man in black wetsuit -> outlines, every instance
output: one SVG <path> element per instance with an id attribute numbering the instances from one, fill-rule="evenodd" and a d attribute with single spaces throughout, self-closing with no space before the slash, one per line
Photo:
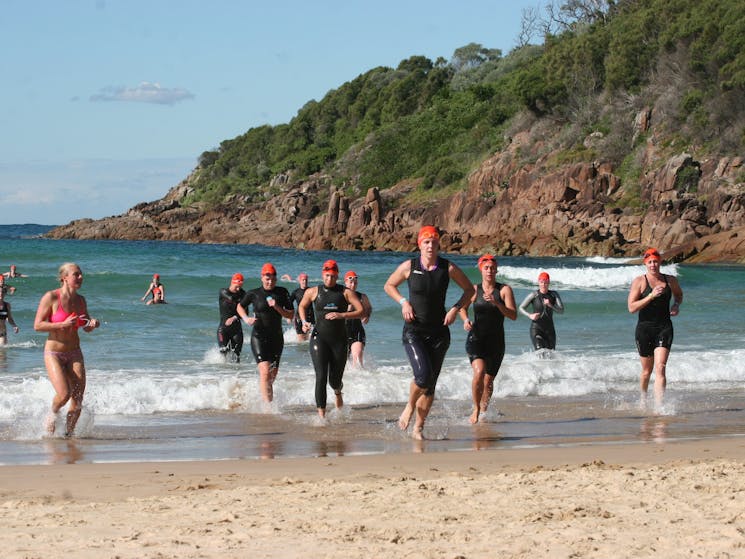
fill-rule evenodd
<path id="1" fill-rule="evenodd" d="M 337 263 L 333 260 L 327 260 L 323 265 L 322 270 L 323 284 L 307 289 L 297 309 L 306 332 L 312 328 L 308 320 L 308 309 L 313 305 L 316 321 L 310 334 L 309 349 L 315 372 L 315 398 L 319 418 L 324 419 L 326 415 L 327 391 L 326 384 L 330 385 L 334 392 L 336 408 L 340 409 L 343 405 L 342 391 L 343 385 L 342 379 L 347 359 L 347 338 L 345 320 L 360 318 L 364 315 L 364 309 L 355 292 L 337 283 L 339 272 Z"/>
<path id="2" fill-rule="evenodd" d="M 425 226 L 420 229 L 418 237 L 419 256 L 406 260 L 391 274 L 384 286 L 385 292 L 401 306 L 404 322 L 402 340 L 413 370 L 414 378 L 410 385 L 409 399 L 398 421 L 401 430 L 407 430 L 412 416 L 416 411 L 416 418 L 412 433 L 413 439 L 423 440 L 423 427 L 434 399 L 435 388 L 450 341 L 449 325 L 453 323 L 459 311 L 473 298 L 474 288 L 467 276 L 454 264 L 439 256 L 439 233 L 434 226 Z M 458 300 L 449 310 L 445 310 L 446 293 L 451 278 L 464 290 Z M 409 299 L 402 295 L 397 287 L 405 282 L 409 285 Z"/>
<path id="3" fill-rule="evenodd" d="M 242 287 L 244 279 L 242 274 L 236 272 L 232 277 L 229 287 L 220 289 L 218 301 L 220 316 L 220 321 L 217 331 L 217 338 L 220 352 L 227 356 L 231 350 L 235 357 L 235 362 L 239 362 L 244 339 L 241 322 L 240 318 L 237 313 L 237 305 L 246 294 Z"/>

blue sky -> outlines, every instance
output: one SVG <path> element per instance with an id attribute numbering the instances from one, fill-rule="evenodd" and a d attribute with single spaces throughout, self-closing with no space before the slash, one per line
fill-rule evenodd
<path id="1" fill-rule="evenodd" d="M 258 125 L 287 123 L 309 99 L 320 100 L 327 92 L 377 66 L 396 67 L 400 61 L 414 55 L 450 59 L 455 49 L 472 42 L 507 53 L 515 46 L 523 9 L 540 7 L 540 0 L 378 0 L 371 2 L 320 0 L 263 2 L 216 0 L 0 0 L 0 75 L 0 223 L 62 224 L 83 217 L 98 218 L 122 213 L 139 202 L 159 199 L 193 169 L 200 154 Z"/>

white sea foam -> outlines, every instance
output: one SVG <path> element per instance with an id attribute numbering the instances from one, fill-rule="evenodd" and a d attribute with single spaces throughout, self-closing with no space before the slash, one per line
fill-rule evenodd
<path id="1" fill-rule="evenodd" d="M 539 271 L 546 271 L 550 275 L 552 287 L 557 289 L 610 290 L 625 290 L 629 288 L 633 279 L 644 272 L 644 268 L 639 266 L 622 265 L 618 266 L 549 267 L 537 269 L 533 267 L 499 266 L 499 275 L 509 280 L 517 281 L 522 284 L 535 285 Z M 662 266 L 663 273 L 676 276 L 678 272 L 676 264 Z"/>

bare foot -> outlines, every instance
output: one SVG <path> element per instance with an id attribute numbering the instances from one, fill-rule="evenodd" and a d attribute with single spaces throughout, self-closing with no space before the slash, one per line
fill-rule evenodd
<path id="1" fill-rule="evenodd" d="M 398 425 L 401 430 L 407 430 L 409 423 L 413 413 L 413 407 L 407 404 L 398 421 Z"/>
<path id="2" fill-rule="evenodd" d="M 45 422 L 45 429 L 48 435 L 53 435 L 55 431 L 56 427 L 56 423 L 57 415 L 50 411 L 46 417 Z"/>
<path id="3" fill-rule="evenodd" d="M 326 409 L 324 408 L 317 408 L 318 414 L 318 415 L 321 419 L 325 420 L 326 414 Z"/>
<path id="4" fill-rule="evenodd" d="M 478 408 L 474 408 L 474 409 L 469 419 L 470 424 L 474 424 L 478 422 L 479 418 L 479 413 L 480 413 Z"/>
<path id="5" fill-rule="evenodd" d="M 342 408 L 344 404 L 343 401 L 342 392 L 340 391 L 335 391 L 335 404 L 337 409 Z"/>
<path id="6" fill-rule="evenodd" d="M 412 431 L 412 435 L 411 435 L 414 440 L 420 440 L 418 441 L 424 440 L 423 431 L 423 426 L 415 426 L 413 430 Z"/>

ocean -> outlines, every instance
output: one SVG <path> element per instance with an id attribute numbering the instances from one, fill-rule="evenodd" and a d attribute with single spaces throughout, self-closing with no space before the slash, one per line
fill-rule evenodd
<path id="1" fill-rule="evenodd" d="M 687 438 L 741 437 L 745 431 L 745 331 L 743 267 L 664 264 L 663 272 L 677 276 L 685 295 L 680 315 L 674 318 L 675 339 L 668 367 L 668 392 L 660 414 L 638 407 L 639 362 L 634 343 L 636 316 L 628 313 L 625 301 L 631 281 L 644 268 L 625 259 L 500 257 L 497 280 L 512 285 L 518 305 L 534 286 L 539 272 L 547 271 L 567 310 L 555 317 L 558 349 L 545 359 L 531 350 L 528 318 L 506 321 L 506 355 L 497 379 L 492 406 L 483 424 L 469 426 L 471 370 L 464 348 L 465 333 L 459 320 L 451 328 L 452 340 L 425 433 L 430 440 L 416 444 L 395 425 L 407 396 L 411 373 L 401 342 L 401 308 L 383 293 L 384 280 L 409 253 L 379 252 L 302 251 L 250 245 L 206 245 L 170 242 L 49 240 L 38 237 L 49 227 L 25 225 L 0 225 L 0 272 L 15 264 L 27 277 L 7 281 L 18 290 L 6 299 L 21 330 L 17 335 L 8 327 L 8 345 L 0 348 L 0 464 L 163 460 L 285 458 L 363 453 L 455 451 L 548 445 L 650 443 Z M 321 265 L 328 257 L 338 261 L 342 274 L 351 268 L 360 276 L 359 289 L 368 295 L 374 310 L 366 331 L 365 368 L 346 367 L 344 395 L 346 406 L 320 425 L 313 397 L 314 375 L 306 343 L 298 343 L 289 324 L 272 409 L 264 409 L 259 395 L 257 370 L 249 348 L 250 327 L 244 327 L 246 339 L 242 363 L 225 363 L 217 350 L 218 292 L 236 271 L 244 274 L 246 290 L 259 285 L 260 266 L 271 261 L 280 274 L 309 273 L 311 286 L 321 281 Z M 34 314 L 43 292 L 57 287 L 57 268 L 65 261 L 78 262 L 84 273 L 83 295 L 102 326 L 91 334 L 80 332 L 88 376 L 84 411 L 73 439 L 44 437 L 42 425 L 53 394 L 43 363 L 44 334 L 33 331 Z M 160 273 L 169 304 L 147 306 L 140 301 L 153 273 Z M 474 256 L 447 255 L 476 283 L 480 278 Z M 455 285 L 446 300 L 452 304 L 459 296 Z M 292 292 L 296 283 L 278 281 Z"/>

